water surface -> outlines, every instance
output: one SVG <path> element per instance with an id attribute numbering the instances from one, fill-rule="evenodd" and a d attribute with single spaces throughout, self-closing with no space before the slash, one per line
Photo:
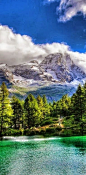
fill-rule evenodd
<path id="1" fill-rule="evenodd" d="M 86 136 L 82 136 L 84 137 L 80 137 L 60 138 L 61 137 L 45 138 L 25 137 L 16 137 L 6 138 L 6 140 L 0 141 L 0 175 L 85 175 L 86 173 Z"/>

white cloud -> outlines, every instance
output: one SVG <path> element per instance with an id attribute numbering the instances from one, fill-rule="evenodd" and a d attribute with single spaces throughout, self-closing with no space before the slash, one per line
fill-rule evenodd
<path id="1" fill-rule="evenodd" d="M 4 62 L 8 64 L 16 64 L 21 63 L 25 61 L 29 61 L 31 59 L 35 57 L 38 57 L 40 55 L 45 55 L 45 51 L 42 49 L 40 45 L 36 45 L 33 43 L 31 38 L 27 36 L 22 36 L 18 34 L 14 34 L 13 31 L 6 26 L 0 26 L 0 62 Z"/>
<path id="2" fill-rule="evenodd" d="M 0 62 L 6 63 L 11 65 L 12 64 L 17 64 L 22 63 L 26 61 L 29 61 L 34 58 L 39 57 L 39 62 L 40 60 L 40 58 L 44 57 L 49 54 L 51 53 L 55 53 L 65 48 L 67 51 L 68 46 L 67 46 L 63 44 L 56 43 L 43 45 L 35 45 L 32 41 L 32 40 L 29 36 L 25 36 L 25 35 L 22 36 L 19 34 L 12 33 L 14 32 L 6 26 L 0 26 Z"/>
<path id="3" fill-rule="evenodd" d="M 60 3 L 59 7 L 57 7 L 57 13 L 59 16 L 59 21 L 61 22 L 65 22 L 69 20 L 73 17 L 77 15 L 78 13 L 79 12 L 83 14 L 85 17 L 86 13 L 86 0 L 61 0 Z"/>
<path id="4" fill-rule="evenodd" d="M 68 21 L 73 17 L 77 15 L 79 14 L 77 13 L 80 13 L 84 15 L 85 17 L 86 15 L 86 0 L 44 0 L 44 4 L 48 3 L 52 3 L 56 1 L 59 2 L 60 1 L 59 5 L 56 9 L 56 10 L 58 17 L 58 21 L 60 22 L 64 22 Z"/>
<path id="5" fill-rule="evenodd" d="M 68 51 L 68 53 L 75 64 L 76 65 L 81 68 L 81 70 L 85 72 L 86 74 L 86 53 L 82 53 L 76 52 Z"/>
<path id="6" fill-rule="evenodd" d="M 6 26 L 0 26 L 0 63 L 5 63 L 9 65 L 20 64 L 26 62 L 27 62 L 33 59 L 37 59 L 40 62 L 46 56 L 53 53 L 62 53 L 64 55 L 65 53 L 69 54 L 71 58 L 74 62 L 74 63 L 80 67 L 86 72 L 86 54 L 82 53 L 76 52 L 71 51 L 69 46 L 64 44 L 65 43 L 56 43 L 48 44 L 36 45 L 33 43 L 31 38 L 27 36 L 22 36 L 18 34 L 13 33 L 13 31 Z"/>
<path id="7" fill-rule="evenodd" d="M 43 3 L 44 4 L 48 4 L 52 3 L 56 1 L 57 2 L 61 1 L 59 0 L 44 0 Z"/>

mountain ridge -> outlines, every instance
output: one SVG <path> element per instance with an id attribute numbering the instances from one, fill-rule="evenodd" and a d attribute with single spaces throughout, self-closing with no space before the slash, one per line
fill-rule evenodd
<path id="1" fill-rule="evenodd" d="M 37 60 L 32 60 L 32 61 L 17 65 L 11 66 L 9 66 L 6 64 L 1 63 L 0 66 L 0 84 L 1 84 L 3 80 L 9 88 L 10 86 L 10 91 L 12 91 L 12 86 L 27 88 L 28 89 L 28 93 L 31 89 L 35 88 L 36 89 L 37 93 L 39 92 L 40 94 L 40 91 L 37 91 L 37 89 L 44 88 L 42 87 L 47 87 L 51 86 L 53 89 L 53 93 L 55 87 L 53 85 L 57 86 L 61 85 L 65 87 L 66 88 L 65 84 L 66 85 L 69 86 L 73 84 L 74 81 L 76 81 L 76 83 L 82 82 L 83 78 L 85 82 L 86 75 L 85 72 L 81 70 L 81 68 L 74 64 L 73 60 L 71 59 L 70 55 L 67 54 L 63 55 L 60 53 L 56 53 L 58 54 L 51 54 L 45 57 L 39 64 Z M 50 91 L 49 92 L 50 94 Z M 52 97 L 52 94 L 51 95 Z"/>
<path id="2" fill-rule="evenodd" d="M 39 61 L 33 60 L 29 62 L 25 62 L 27 63 L 11 66 L 6 65 L 8 64 L 0 64 L 0 71 L 2 71 L 6 79 L 8 79 L 9 82 L 13 84 L 17 84 L 15 83 L 18 82 L 18 84 L 21 78 L 21 81 L 31 80 L 44 82 L 47 81 L 47 82 L 62 83 L 66 82 L 70 83 L 71 82 L 75 80 L 73 79 L 80 80 L 86 77 L 86 76 L 85 72 L 81 70 L 78 66 L 74 64 L 73 60 L 71 60 L 70 55 L 66 54 L 64 57 L 61 53 L 56 53 L 58 54 L 51 54 L 44 58 L 44 60 L 40 63 L 37 62 Z M 28 84 L 29 86 L 31 81 Z M 19 81 L 18 80 L 19 78 Z"/>

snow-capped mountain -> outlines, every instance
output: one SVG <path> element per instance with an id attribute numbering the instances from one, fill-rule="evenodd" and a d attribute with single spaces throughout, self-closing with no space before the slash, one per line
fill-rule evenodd
<path id="1" fill-rule="evenodd" d="M 86 77 L 86 75 L 78 66 L 74 64 L 69 55 L 65 54 L 65 56 L 59 53 L 56 54 L 52 54 L 47 56 L 40 64 L 35 60 L 31 61 L 28 63 L 23 64 L 9 67 L 7 69 L 11 71 L 8 71 L 9 78 L 9 80 L 11 76 L 12 77 L 12 81 L 11 82 L 16 84 L 17 83 L 23 82 L 23 81 L 27 82 L 27 84 L 42 82 L 46 82 L 53 83 L 51 82 L 58 83 L 62 83 L 67 82 L 69 83 L 75 80 L 80 80 Z"/>
<path id="2" fill-rule="evenodd" d="M 20 87 L 28 88 L 29 87 L 40 87 L 49 86 L 49 87 L 54 85 L 58 86 L 59 85 L 70 85 L 74 82 L 81 82 L 84 78 L 85 80 L 86 76 L 85 72 L 81 70 L 81 68 L 74 64 L 73 60 L 71 59 L 70 55 L 67 54 L 63 55 L 60 53 L 56 53 L 58 54 L 51 54 L 44 58 L 44 60 L 40 63 L 39 63 L 35 60 L 22 64 L 13 66 L 9 66 L 5 64 L 0 64 L 0 84 L 4 81 L 8 86 L 10 85 L 14 85 Z"/>

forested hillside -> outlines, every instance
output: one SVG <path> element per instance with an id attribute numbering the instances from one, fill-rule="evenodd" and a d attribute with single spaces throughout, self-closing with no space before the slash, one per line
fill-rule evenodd
<path id="1" fill-rule="evenodd" d="M 85 82 L 84 86 L 79 85 L 75 94 L 74 93 L 71 98 L 67 94 L 62 97 L 59 101 L 53 101 L 53 103 L 48 103 L 45 95 L 44 94 L 42 98 L 39 94 L 36 99 L 32 94 L 29 94 L 25 100 L 26 101 L 22 100 L 22 101 L 15 96 L 9 99 L 9 95 L 8 90 L 4 82 L 3 82 L 0 89 L 0 136 L 7 135 L 30 135 L 39 134 L 47 136 L 50 135 L 60 135 L 64 136 L 79 135 L 85 135 L 86 133 L 85 129 L 86 127 L 86 84 Z"/>

